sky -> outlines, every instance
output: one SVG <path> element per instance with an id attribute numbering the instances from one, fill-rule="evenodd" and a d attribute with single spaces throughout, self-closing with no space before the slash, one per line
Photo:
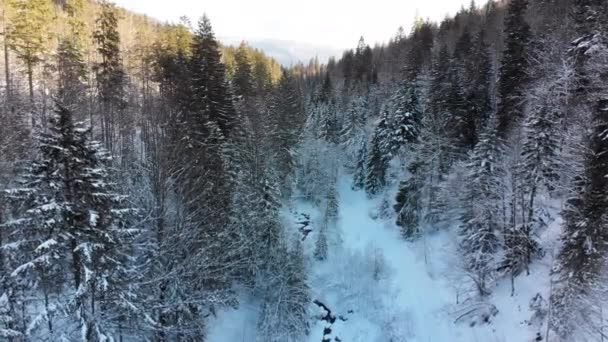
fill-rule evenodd
<path id="1" fill-rule="evenodd" d="M 195 23 L 204 12 L 208 15 L 218 37 L 233 40 L 285 40 L 337 49 L 342 49 L 355 47 L 360 36 L 364 36 L 367 43 L 371 45 L 384 42 L 393 37 L 401 25 L 408 32 L 416 15 L 438 21 L 449 14 L 453 15 L 463 6 L 468 7 L 471 0 L 306 0 L 302 1 L 276 0 L 114 0 L 118 5 L 163 21 L 177 21 L 180 16 L 186 15 Z M 484 0 L 477 0 L 478 5 Z"/>

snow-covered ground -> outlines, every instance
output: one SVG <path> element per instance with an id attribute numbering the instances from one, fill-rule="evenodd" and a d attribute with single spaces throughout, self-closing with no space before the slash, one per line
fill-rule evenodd
<path id="1" fill-rule="evenodd" d="M 327 312 L 311 302 L 312 324 L 308 342 L 321 342 L 324 337 L 332 341 L 363 342 L 415 341 L 420 342 L 443 341 L 523 342 L 534 341 L 539 332 L 544 338 L 545 320 L 534 321 L 530 300 L 539 292 L 545 302 L 549 295 L 549 274 L 552 258 L 552 251 L 559 228 L 559 219 L 554 221 L 539 237 L 545 250 L 545 257 L 532 265 L 530 277 L 523 274 L 515 279 L 515 295 L 511 297 L 511 285 L 509 279 L 500 280 L 490 298 L 484 302 L 468 300 L 470 285 L 464 271 L 459 267 L 456 236 L 453 231 L 440 231 L 413 243 L 402 241 L 398 229 L 391 220 L 373 219 L 371 214 L 378 206 L 377 200 L 369 200 L 363 191 L 352 191 L 349 177 L 343 177 L 339 185 L 340 201 L 340 212 L 337 230 L 330 238 L 329 260 L 317 261 L 312 256 L 316 235 L 315 226 L 321 214 L 309 203 L 297 203 L 291 212 L 292 222 L 297 221 L 293 212 L 310 214 L 312 233 L 304 240 L 305 250 L 309 258 L 311 297 L 327 307 L 335 319 L 332 324 L 320 319 Z M 210 342 L 236 341 L 254 341 L 257 309 L 255 301 L 243 297 L 240 309 L 221 312 L 210 326 Z M 480 316 L 465 314 L 477 307 L 486 308 L 488 313 L 493 304 L 498 311 L 487 323 L 475 319 Z"/>

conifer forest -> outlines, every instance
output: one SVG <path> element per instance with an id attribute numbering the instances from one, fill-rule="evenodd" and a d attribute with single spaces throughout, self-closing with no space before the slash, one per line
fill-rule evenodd
<path id="1" fill-rule="evenodd" d="M 283 65 L 268 52 L 247 43 L 225 44 L 214 31 L 214 16 L 196 12 L 197 20 L 161 21 L 104 0 L 0 0 L 0 341 L 15 342 L 200 342 L 567 342 L 608 341 L 608 0 L 491 0 L 468 5 L 439 21 L 416 17 L 412 27 L 400 28 L 382 44 L 367 42 L 363 36 L 339 56 Z M 348 1 L 333 25 L 340 28 L 340 15 L 348 16 Z M 154 1 L 170 8 L 172 2 Z"/>

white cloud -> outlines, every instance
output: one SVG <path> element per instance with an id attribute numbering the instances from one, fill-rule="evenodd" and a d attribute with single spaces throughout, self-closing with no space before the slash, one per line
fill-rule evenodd
<path id="1" fill-rule="evenodd" d="M 246 40 L 273 39 L 289 40 L 341 48 L 354 47 L 362 34 L 370 44 L 387 41 L 401 25 L 408 31 L 416 14 L 424 18 L 428 17 L 434 20 L 440 20 L 448 14 L 455 14 L 461 6 L 468 7 L 470 0 L 307 0 L 299 2 L 284 0 L 211 0 L 207 1 L 195 0 L 114 0 L 119 5 L 162 20 L 175 21 L 182 15 L 188 15 L 194 24 L 203 13 L 207 13 L 210 18 L 217 36 L 237 38 Z"/>

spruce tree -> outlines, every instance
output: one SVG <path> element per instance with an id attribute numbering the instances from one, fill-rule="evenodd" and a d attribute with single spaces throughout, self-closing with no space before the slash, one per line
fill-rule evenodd
<path id="1" fill-rule="evenodd" d="M 550 322 L 551 327 L 563 338 L 570 338 L 575 329 L 585 326 L 594 329 L 604 319 L 592 311 L 599 309 L 594 307 L 593 296 L 596 291 L 602 291 L 598 282 L 600 271 L 605 265 L 608 226 L 606 214 L 608 203 L 606 196 L 608 189 L 608 179 L 607 175 L 608 163 L 608 92 L 605 85 L 606 72 L 602 71 L 605 59 L 608 54 L 606 34 L 601 31 L 605 28 L 606 3 L 601 1 L 583 0 L 575 2 L 575 20 L 579 37 L 573 43 L 569 54 L 575 68 L 575 102 L 585 118 L 591 122 L 585 142 L 583 169 L 581 173 L 576 179 L 563 213 L 564 223 L 562 238 L 562 247 L 559 253 L 555 270 L 559 277 L 559 282 L 552 294 L 551 301 L 554 310 Z"/>
<path id="2" fill-rule="evenodd" d="M 412 84 L 404 84 L 399 86 L 398 90 L 390 99 L 383 112 L 383 120 L 386 124 L 387 128 L 383 136 L 384 151 L 385 149 L 391 158 L 397 155 L 400 149 L 410 143 L 416 142 L 419 134 L 422 115 L 422 111 L 415 88 Z"/>
<path id="3" fill-rule="evenodd" d="M 65 106 L 71 110 L 75 110 L 80 109 L 78 105 L 82 103 L 86 93 L 86 87 L 85 83 L 87 70 L 82 54 L 76 41 L 71 38 L 65 38 L 59 45 L 57 55 L 58 85 L 58 100 Z"/>
<path id="4" fill-rule="evenodd" d="M 301 341 L 308 334 L 309 328 L 307 320 L 310 301 L 309 287 L 307 283 L 303 254 L 301 245 L 297 241 L 290 251 L 282 244 L 273 256 L 273 261 L 269 270 L 269 276 L 262 299 L 262 304 L 258 321 L 258 330 L 256 341 L 280 342 L 284 341 L 291 342 Z"/>
<path id="5" fill-rule="evenodd" d="M 203 123 L 210 121 L 218 125 L 224 137 L 229 137 L 231 128 L 234 124 L 235 117 L 235 113 L 225 78 L 225 68 L 221 60 L 221 52 L 210 22 L 205 15 L 200 20 L 194 35 L 190 68 L 192 84 L 191 85 L 192 89 L 191 110 L 197 115 L 201 115 Z"/>
<path id="6" fill-rule="evenodd" d="M 390 158 L 384 148 L 386 139 L 384 137 L 388 134 L 386 121 L 382 120 L 377 127 L 370 144 L 370 149 L 367 156 L 366 167 L 367 173 L 366 171 L 365 190 L 370 195 L 375 195 L 381 192 L 384 188 L 386 184 L 386 174 L 388 169 Z"/>
<path id="7" fill-rule="evenodd" d="M 497 111 L 498 126 L 497 132 L 502 137 L 506 137 L 515 124 L 523 118 L 524 85 L 527 84 L 528 74 L 528 66 L 527 53 L 530 42 L 531 36 L 530 28 L 525 19 L 526 12 L 528 5 L 528 0 L 514 0 L 509 2 L 504 24 L 505 46 L 501 63 L 498 89 L 499 101 Z"/>
<path id="8" fill-rule="evenodd" d="M 485 38 L 485 32 L 483 31 L 477 35 L 474 50 L 474 54 L 472 58 L 474 62 L 466 64 L 473 69 L 468 71 L 469 79 L 469 84 L 465 92 L 468 109 L 475 122 L 475 131 L 477 134 L 474 142 L 476 145 L 479 134 L 487 128 L 489 115 L 492 109 L 492 104 L 490 94 L 492 87 L 492 67 L 487 45 L 484 40 Z"/>
<path id="9" fill-rule="evenodd" d="M 283 70 L 282 75 L 276 88 L 272 93 L 270 97 L 268 124 L 266 134 L 270 135 L 271 144 L 274 151 L 275 159 L 277 163 L 277 171 L 281 188 L 286 191 L 289 187 L 288 182 L 289 175 L 294 172 L 295 162 L 295 148 L 299 140 L 304 123 L 304 116 L 301 95 L 295 80 L 291 72 L 287 70 Z"/>
<path id="10" fill-rule="evenodd" d="M 369 104 L 366 97 L 362 96 L 356 96 L 349 104 L 343 119 L 343 122 L 339 138 L 341 147 L 344 149 L 346 157 L 346 163 L 349 168 L 353 169 L 357 159 L 357 155 L 361 146 L 361 140 L 366 138 L 366 127 L 369 108 Z"/>
<path id="11" fill-rule="evenodd" d="M 317 235 L 317 239 L 315 243 L 314 256 L 316 259 L 322 261 L 327 259 L 328 255 L 328 236 L 327 238 L 328 232 L 328 225 L 329 223 L 325 218 L 322 223 L 319 231 Z"/>
<path id="12" fill-rule="evenodd" d="M 234 92 L 237 97 L 244 99 L 251 97 L 254 92 L 254 87 L 251 62 L 250 62 L 245 43 L 241 43 L 236 52 L 235 57 L 235 70 L 233 78 Z"/>
<path id="13" fill-rule="evenodd" d="M 367 146 L 367 142 L 365 138 L 362 138 L 360 146 L 358 150 L 356 163 L 354 173 L 353 179 L 353 183 L 352 187 L 356 190 L 364 189 L 366 184 L 367 172 L 367 165 L 368 155 Z"/>
<path id="14" fill-rule="evenodd" d="M 418 18 L 417 19 L 413 26 L 409 41 L 411 45 L 406 57 L 406 65 L 404 69 L 404 76 L 406 80 L 417 81 L 427 63 L 431 60 L 431 56 L 434 39 L 434 29 L 433 24 Z"/>
<path id="15" fill-rule="evenodd" d="M 396 203 L 394 208 L 397 215 L 396 224 L 401 227 L 401 234 L 404 239 L 409 240 L 413 240 L 419 237 L 420 233 L 420 212 L 422 208 L 421 202 L 422 200 L 422 191 L 424 184 L 423 167 L 424 163 L 416 158 L 408 167 L 409 177 L 407 180 L 401 182 L 396 197 Z"/>
<path id="16" fill-rule="evenodd" d="M 72 114 L 66 109 L 60 107 L 50 123 L 49 132 L 41 136 L 39 146 L 39 157 L 31 163 L 22 176 L 23 185 L 19 188 L 8 192 L 16 206 L 23 209 L 23 216 L 12 224 L 14 244 L 18 247 L 19 259 L 12 275 L 28 281 L 27 289 L 43 296 L 45 314 L 32 322 L 32 329 L 44 322 L 47 335 L 59 338 L 71 338 L 67 332 L 59 330 L 54 323 L 59 320 L 59 310 L 65 310 L 80 322 L 83 338 L 87 340 L 108 338 L 114 334 L 112 319 L 126 319 L 117 315 L 129 295 L 125 286 L 130 280 L 126 255 L 130 234 L 128 216 L 132 211 L 124 206 L 124 196 L 118 194 L 109 176 L 107 168 L 108 157 L 96 142 L 89 142 L 87 130 L 75 126 L 72 121 Z M 66 304 L 62 297 L 69 286 L 73 288 Z"/>
<path id="17" fill-rule="evenodd" d="M 122 58 L 120 52 L 120 36 L 118 30 L 118 14 L 115 5 L 103 0 L 101 4 L 101 12 L 96 20 L 97 27 L 93 35 L 101 61 L 94 66 L 96 77 L 97 88 L 102 115 L 100 125 L 101 123 L 102 140 L 106 148 L 112 153 L 118 153 L 124 162 L 129 157 L 133 147 L 133 124 L 125 110 L 126 106 L 125 92 L 126 78 L 122 63 Z M 118 137 L 118 146 L 115 146 Z"/>
<path id="18" fill-rule="evenodd" d="M 34 100 L 34 74 L 36 66 L 41 63 L 47 50 L 47 45 L 50 38 L 49 32 L 51 20 L 52 4 L 50 0 L 10 0 L 15 10 L 9 34 L 9 43 L 12 50 L 15 51 L 17 57 L 25 63 L 28 80 L 30 102 L 33 104 Z M 32 116 L 32 122 L 35 126 L 35 117 Z"/>
<path id="19" fill-rule="evenodd" d="M 469 171 L 466 181 L 466 187 L 462 198 L 463 212 L 460 229 L 461 243 L 461 249 L 464 256 L 465 268 L 471 275 L 479 294 L 483 297 L 491 292 L 489 286 L 494 276 L 495 268 L 495 253 L 498 246 L 498 232 L 502 231 L 501 222 L 502 209 L 501 204 L 501 193 L 502 189 L 501 178 L 502 172 L 498 158 L 501 154 L 498 143 L 492 135 L 484 134 L 472 153 L 468 167 Z"/>

